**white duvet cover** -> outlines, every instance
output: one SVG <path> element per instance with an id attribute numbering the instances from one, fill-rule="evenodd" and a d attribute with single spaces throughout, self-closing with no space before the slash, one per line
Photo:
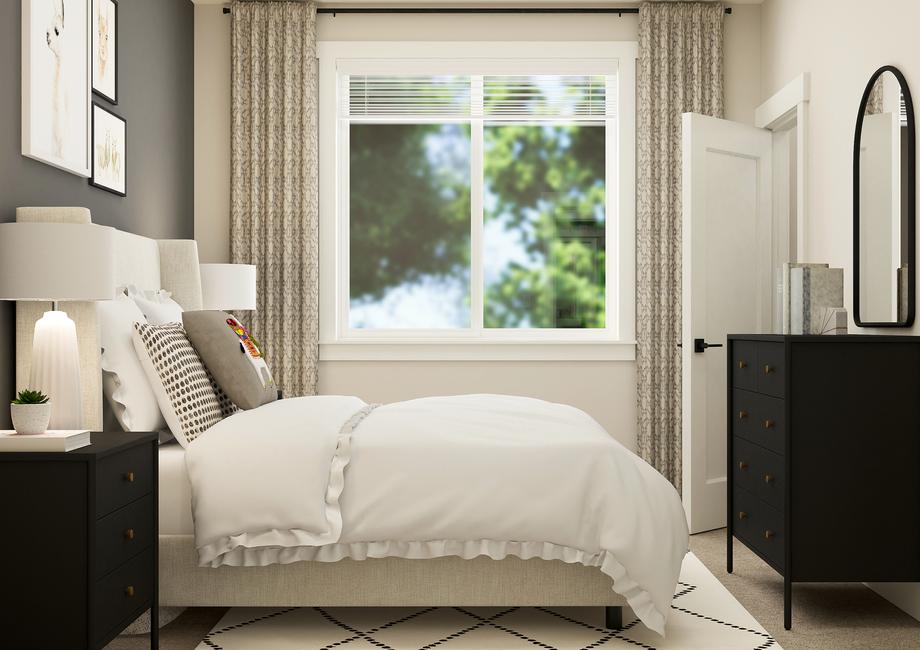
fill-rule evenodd
<path id="1" fill-rule="evenodd" d="M 644 625 L 662 634 L 688 541 L 686 521 L 677 491 L 656 471 L 609 436 L 590 416 L 575 408 L 528 398 L 494 395 L 469 395 L 420 399 L 372 408 L 355 397 L 322 396 L 281 400 L 225 419 L 188 447 L 186 454 L 192 490 L 196 540 L 201 566 L 249 566 L 305 560 L 328 561 L 374 557 L 430 558 L 443 556 L 536 557 L 595 566 L 612 578 L 612 589 L 624 596 Z"/>

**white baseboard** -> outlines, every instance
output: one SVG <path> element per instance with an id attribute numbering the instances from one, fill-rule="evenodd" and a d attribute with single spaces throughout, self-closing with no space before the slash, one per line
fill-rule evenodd
<path id="1" fill-rule="evenodd" d="M 866 583 L 867 586 L 914 618 L 920 621 L 920 583 Z"/>

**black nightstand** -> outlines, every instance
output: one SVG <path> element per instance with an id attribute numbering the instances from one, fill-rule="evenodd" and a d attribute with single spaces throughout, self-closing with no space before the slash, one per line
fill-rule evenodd
<path id="1" fill-rule="evenodd" d="M 66 453 L 44 452 L 0 452 L 0 531 L 0 619 L 0 645 L 12 648 L 102 648 L 147 609 L 151 609 L 151 648 L 158 646 L 157 541 L 157 504 L 158 446 L 156 433 L 92 433 L 92 445 Z"/>

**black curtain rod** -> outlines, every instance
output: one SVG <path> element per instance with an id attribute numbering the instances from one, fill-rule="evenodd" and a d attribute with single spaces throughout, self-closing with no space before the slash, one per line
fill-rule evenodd
<path id="1" fill-rule="evenodd" d="M 457 8 L 439 7 L 435 8 L 415 7 L 342 7 L 338 8 L 330 7 L 318 7 L 316 13 L 323 14 L 467 14 L 619 14 L 635 14 L 640 13 L 638 7 L 624 7 L 620 8 L 610 7 L 564 8 L 529 8 L 519 7 L 497 8 Z M 725 14 L 732 15 L 732 7 L 725 7 Z M 231 9 L 225 6 L 222 13 L 229 14 Z"/>

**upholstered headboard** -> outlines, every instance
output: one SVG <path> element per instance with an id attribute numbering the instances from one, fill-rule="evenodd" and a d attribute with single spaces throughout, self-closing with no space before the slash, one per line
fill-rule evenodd
<path id="1" fill-rule="evenodd" d="M 134 285 L 141 289 L 164 289 L 171 292 L 174 300 L 187 310 L 197 310 L 202 308 L 202 298 L 197 243 L 192 240 L 157 240 L 116 230 L 116 284 L 120 286 Z M 99 336 L 95 304 L 90 302 L 70 302 L 61 306 L 76 323 L 82 378 L 84 427 L 97 430 L 112 422 L 112 418 L 104 418 Z M 17 306 L 16 347 L 17 354 L 16 371 L 17 391 L 27 386 L 29 376 L 34 325 L 44 311 L 50 309 L 50 303 L 18 302 Z M 79 223 L 90 223 L 90 211 L 85 208 L 58 208 L 29 207 L 17 209 L 17 221 L 49 221 Z"/>

